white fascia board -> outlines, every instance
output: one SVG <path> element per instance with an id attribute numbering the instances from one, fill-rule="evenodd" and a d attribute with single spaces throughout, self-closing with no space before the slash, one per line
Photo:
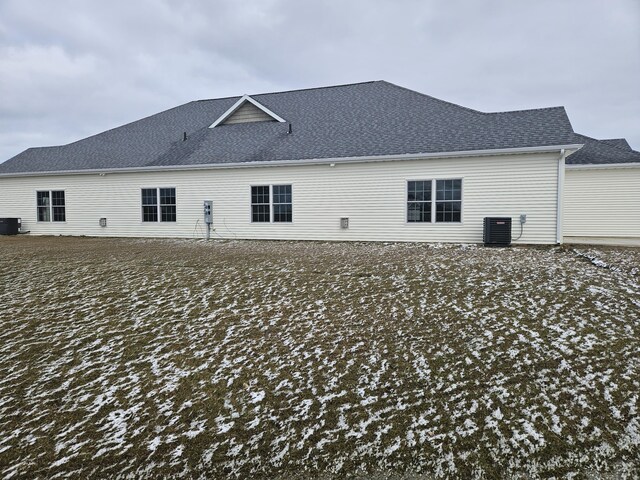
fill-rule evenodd
<path id="1" fill-rule="evenodd" d="M 246 102 L 249 102 L 265 113 L 273 118 L 279 122 L 285 122 L 285 120 L 249 96 L 250 95 L 245 94 L 232 106 L 226 111 L 213 123 L 208 128 L 213 128 L 222 123 L 226 120 L 238 109 Z"/>
<path id="2" fill-rule="evenodd" d="M 0 174 L 0 178 L 9 177 L 97 174 L 173 171 L 183 171 L 240 168 L 267 167 L 331 164 L 366 163 L 392 161 L 400 161 L 457 158 L 482 157 L 504 155 L 547 153 L 566 151 L 575 151 L 582 147 L 582 143 L 566 145 L 497 149 L 405 154 L 369 156 L 322 158 L 288 160 L 222 163 L 190 165 L 149 166 L 106 169 L 97 169 L 56 171 Z"/>
<path id="3" fill-rule="evenodd" d="M 603 169 L 613 169 L 636 168 L 640 168 L 640 162 L 627 163 L 621 163 L 599 164 L 567 164 L 565 169 L 572 170 L 580 170 Z"/>

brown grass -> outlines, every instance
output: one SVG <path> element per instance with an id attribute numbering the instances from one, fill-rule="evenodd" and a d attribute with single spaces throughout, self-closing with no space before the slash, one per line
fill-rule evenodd
<path id="1" fill-rule="evenodd" d="M 631 478 L 640 467 L 640 418 L 637 411 L 640 388 L 640 250 L 617 248 L 518 248 L 502 250 L 440 245 L 294 242 L 212 242 L 164 240 L 21 237 L 0 239 L 0 475 L 9 478 L 148 476 L 283 478 L 406 477 L 539 477 L 602 474 L 612 470 Z"/>

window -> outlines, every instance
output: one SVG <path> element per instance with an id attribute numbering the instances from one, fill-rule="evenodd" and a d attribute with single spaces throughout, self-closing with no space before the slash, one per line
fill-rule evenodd
<path id="1" fill-rule="evenodd" d="M 251 186 L 251 221 L 255 223 L 283 222 L 292 223 L 292 185 L 266 185 L 264 186 Z"/>
<path id="2" fill-rule="evenodd" d="M 432 196 L 432 181 L 410 181 L 408 184 L 408 199 L 407 222 L 431 222 Z"/>
<path id="3" fill-rule="evenodd" d="M 142 218 L 143 222 L 176 222 L 176 195 L 175 188 L 144 188 L 142 191 Z"/>
<path id="4" fill-rule="evenodd" d="M 273 222 L 292 222 L 292 198 L 291 185 L 273 185 Z"/>
<path id="5" fill-rule="evenodd" d="M 161 222 L 176 222 L 176 197 L 175 188 L 160 188 L 159 191 L 160 202 Z"/>
<path id="6" fill-rule="evenodd" d="M 157 193 L 157 189 L 142 189 L 142 208 L 143 222 L 157 222 L 158 220 Z"/>
<path id="7" fill-rule="evenodd" d="M 50 221 L 50 191 L 37 191 L 37 215 L 38 221 L 42 222 L 46 222 Z"/>
<path id="8" fill-rule="evenodd" d="M 251 186 L 251 197 L 252 222 L 270 222 L 270 203 L 269 186 Z"/>
<path id="9" fill-rule="evenodd" d="M 461 179 L 455 179 L 453 180 L 436 180 L 436 222 L 461 222 Z"/>
<path id="10" fill-rule="evenodd" d="M 65 192 L 61 190 L 57 190 L 55 191 L 37 191 L 37 220 L 40 222 L 66 222 L 65 201 Z"/>
<path id="11" fill-rule="evenodd" d="M 409 181 L 407 184 L 407 222 L 411 223 L 415 222 L 430 223 L 436 222 L 443 223 L 461 222 L 461 209 L 462 179 L 445 179 L 443 180 L 431 180 Z"/>

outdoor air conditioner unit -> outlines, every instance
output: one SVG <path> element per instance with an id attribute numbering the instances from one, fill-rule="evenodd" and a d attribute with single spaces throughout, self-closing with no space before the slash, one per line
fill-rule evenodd
<path id="1" fill-rule="evenodd" d="M 21 218 L 0 218 L 0 235 L 18 235 L 21 231 Z"/>
<path id="2" fill-rule="evenodd" d="M 489 246 L 506 247 L 511 245 L 511 233 L 512 219 L 509 217 L 484 217 L 484 223 L 483 240 L 485 246 Z"/>

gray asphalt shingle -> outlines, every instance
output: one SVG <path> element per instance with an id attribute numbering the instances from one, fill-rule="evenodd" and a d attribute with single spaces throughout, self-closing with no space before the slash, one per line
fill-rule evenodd
<path id="1" fill-rule="evenodd" d="M 255 95 L 253 98 L 292 124 L 293 134 L 287 134 L 288 123 L 252 123 L 224 125 L 209 130 L 209 126 L 241 97 L 195 101 L 67 145 L 29 149 L 0 165 L 0 174 L 155 166 L 172 166 L 385 155 L 447 152 L 558 145 L 579 143 L 563 107 L 493 113 L 475 111 L 382 81 Z M 620 148 L 606 144 L 592 148 L 589 143 L 589 149 L 577 158 L 580 162 L 589 163 L 603 151 L 624 152 Z M 188 134 L 187 141 L 182 141 L 183 131 Z M 626 153 L 624 158 L 631 158 L 635 153 Z"/>
<path id="2" fill-rule="evenodd" d="M 622 150 L 631 151 L 632 149 L 626 139 L 622 138 L 617 138 L 615 139 L 605 139 L 599 140 L 611 146 L 613 146 L 622 149 Z"/>
<path id="3" fill-rule="evenodd" d="M 574 134 L 576 139 L 575 143 L 584 144 L 582 148 L 568 157 L 565 163 L 574 165 L 589 164 L 604 164 L 627 163 L 640 163 L 640 152 L 634 151 L 624 139 L 616 139 L 616 143 L 609 140 L 599 140 L 580 134 Z M 626 149 L 622 142 L 617 140 L 622 140 L 626 145 Z"/>

